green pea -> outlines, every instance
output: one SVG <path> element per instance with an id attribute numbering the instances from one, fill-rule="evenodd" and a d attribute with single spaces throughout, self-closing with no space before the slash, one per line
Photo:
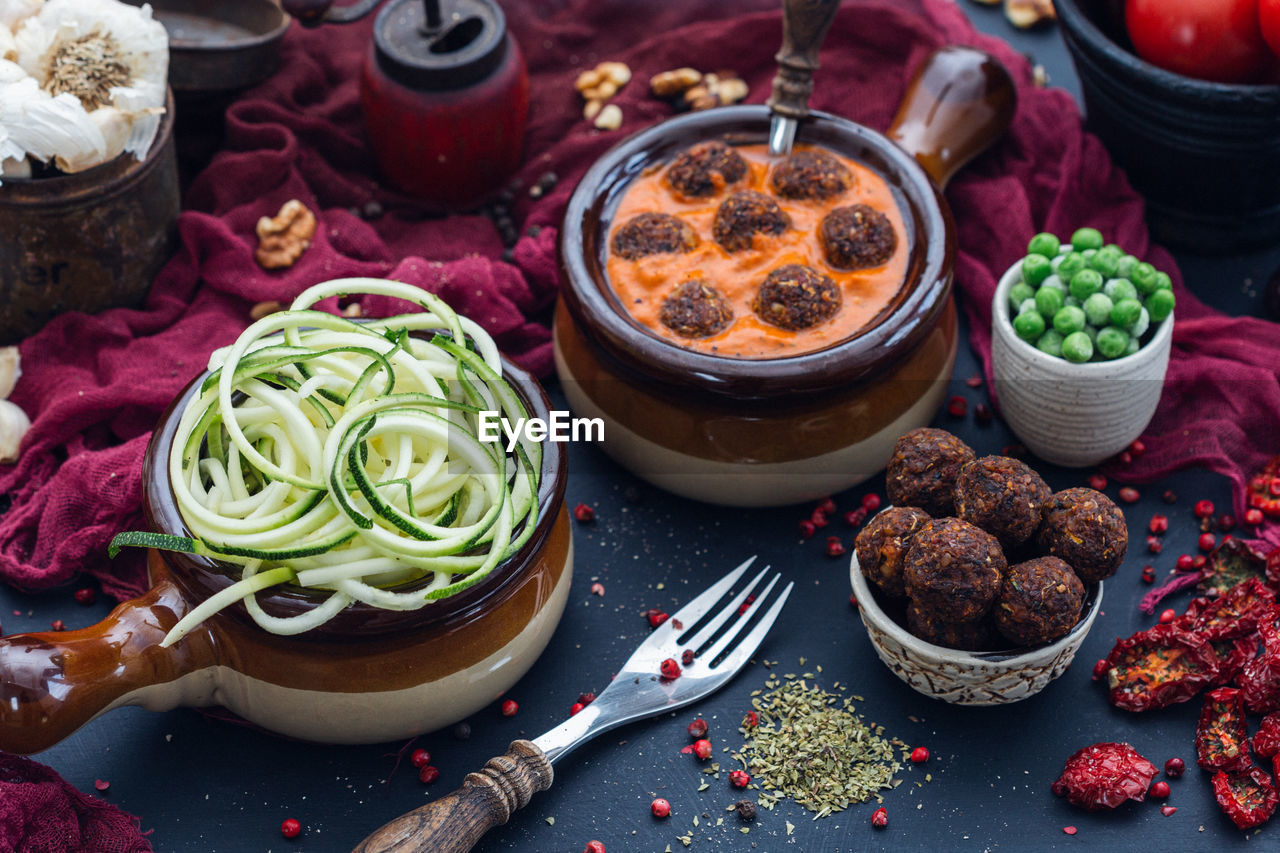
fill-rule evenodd
<path id="1" fill-rule="evenodd" d="M 1137 289 L 1132 282 L 1122 278 L 1114 278 L 1107 281 L 1102 291 L 1114 302 L 1124 299 L 1134 299 L 1138 298 L 1138 293 Z"/>
<path id="2" fill-rule="evenodd" d="M 1064 296 L 1063 292 L 1053 288 L 1042 287 L 1035 295 L 1035 303 L 1038 312 L 1045 318 L 1052 318 L 1064 305 Z"/>
<path id="3" fill-rule="evenodd" d="M 1139 338 L 1147 332 L 1150 323 L 1150 319 L 1148 309 L 1144 307 L 1141 311 L 1138 320 L 1127 329 L 1128 333 L 1135 338 Z"/>
<path id="4" fill-rule="evenodd" d="M 1124 278 L 1130 278 L 1134 269 L 1139 265 L 1139 261 L 1134 255 L 1124 255 L 1117 264 L 1117 276 Z"/>
<path id="5" fill-rule="evenodd" d="M 1095 344 L 1099 353 L 1106 359 L 1114 359 L 1123 355 L 1128 344 L 1129 336 L 1127 332 L 1114 326 L 1107 326 L 1098 332 Z"/>
<path id="6" fill-rule="evenodd" d="M 1175 306 L 1175 296 L 1171 290 L 1160 289 L 1150 295 L 1147 300 L 1146 307 L 1152 322 L 1160 322 L 1167 318 L 1173 311 Z"/>
<path id="7" fill-rule="evenodd" d="M 1092 341 L 1083 331 L 1077 331 L 1066 336 L 1062 343 L 1062 355 L 1068 361 L 1075 363 L 1087 362 L 1094 354 L 1094 345 Z"/>
<path id="8" fill-rule="evenodd" d="M 1084 300 L 1082 306 L 1087 322 L 1095 326 L 1102 326 L 1108 324 L 1113 306 L 1112 298 L 1103 293 L 1095 293 Z M 1039 303 L 1037 294 L 1037 306 Z"/>
<path id="9" fill-rule="evenodd" d="M 1070 280 L 1069 288 L 1072 295 L 1082 301 L 1101 290 L 1103 285 L 1103 277 L 1098 271 L 1091 269 L 1085 269 L 1075 274 Z"/>
<path id="10" fill-rule="evenodd" d="M 1023 301 L 1018 308 L 1018 314 L 1034 313 L 1038 313 L 1035 297 L 1031 297 Z"/>
<path id="11" fill-rule="evenodd" d="M 1170 276 L 1166 273 L 1162 271 L 1156 272 L 1156 289 L 1172 290 L 1172 281 Z"/>
<path id="12" fill-rule="evenodd" d="M 1135 266 L 1129 278 L 1139 292 L 1144 295 L 1148 295 L 1157 289 L 1157 272 L 1151 264 L 1142 262 Z"/>
<path id="13" fill-rule="evenodd" d="M 1084 249 L 1081 253 L 1085 260 L 1087 264 L 1092 262 L 1093 258 L 1097 255 L 1098 249 Z"/>
<path id="14" fill-rule="evenodd" d="M 1135 354 L 1140 349 L 1141 345 L 1137 337 L 1130 336 L 1126 345 L 1124 355 L 1127 356 Z"/>
<path id="15" fill-rule="evenodd" d="M 1013 326 L 1016 334 L 1023 340 L 1034 343 L 1045 331 L 1046 326 L 1043 317 L 1037 312 L 1020 313 L 1013 321 Z"/>
<path id="16" fill-rule="evenodd" d="M 1088 249 L 1099 249 L 1103 247 L 1104 241 L 1100 232 L 1096 229 L 1088 227 L 1077 229 L 1072 235 L 1071 242 L 1074 248 L 1078 251 L 1082 251 Z"/>
<path id="17" fill-rule="evenodd" d="M 1064 298 L 1064 306 L 1082 308 L 1082 301 L 1074 296 L 1069 294 Z"/>
<path id="18" fill-rule="evenodd" d="M 1052 274 L 1053 270 L 1048 257 L 1037 254 L 1031 254 L 1026 257 L 1022 264 L 1022 271 L 1024 280 L 1033 286 L 1037 286 Z"/>
<path id="19" fill-rule="evenodd" d="M 1085 325 L 1085 315 L 1081 308 L 1070 306 L 1065 306 L 1054 315 L 1052 322 L 1055 329 L 1064 335 L 1069 335 L 1073 333 L 1082 331 Z"/>
<path id="20" fill-rule="evenodd" d="M 1059 253 L 1060 247 L 1060 241 L 1058 237 L 1051 233 L 1043 232 L 1033 237 L 1029 243 L 1027 249 L 1028 254 L 1037 254 L 1051 258 Z"/>
<path id="21" fill-rule="evenodd" d="M 1137 322 L 1143 306 L 1137 299 L 1121 299 L 1115 303 L 1111 313 L 1112 324 L 1123 328 L 1127 328 Z"/>
<path id="22" fill-rule="evenodd" d="M 1008 296 L 1012 310 L 1017 311 L 1022 303 L 1025 299 L 1033 298 L 1035 294 L 1035 289 L 1024 281 L 1020 281 L 1011 286 Z"/>
<path id="23" fill-rule="evenodd" d="M 1065 296 L 1068 292 L 1067 284 L 1057 275 L 1050 275 L 1040 286 L 1041 289 L 1048 288 L 1056 290 L 1060 292 Z"/>
<path id="24" fill-rule="evenodd" d="M 1112 254 L 1102 250 L 1097 253 L 1090 261 L 1090 267 L 1100 273 L 1104 279 L 1115 277 L 1117 275 L 1119 259 Z"/>
<path id="25" fill-rule="evenodd" d="M 1082 253 L 1072 252 L 1063 257 L 1056 271 L 1063 280 L 1068 281 L 1077 273 L 1087 268 L 1088 264 Z"/>
<path id="26" fill-rule="evenodd" d="M 1126 254 L 1124 251 L 1118 244 L 1112 243 L 1104 246 L 1102 250 L 1115 255 L 1118 259 Z"/>
<path id="27" fill-rule="evenodd" d="M 1062 357 L 1062 347 L 1064 336 L 1060 333 L 1053 329 L 1048 329 L 1035 344 L 1038 349 L 1047 354 L 1057 357 Z"/>

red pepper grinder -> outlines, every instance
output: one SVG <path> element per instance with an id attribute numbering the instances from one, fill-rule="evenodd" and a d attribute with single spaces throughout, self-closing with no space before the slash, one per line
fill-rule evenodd
<path id="1" fill-rule="evenodd" d="M 528 108 L 528 76 L 522 53 L 508 31 L 503 11 L 490 0 L 394 0 L 382 9 L 375 20 L 373 45 L 361 77 L 361 97 L 368 137 L 382 173 L 390 184 L 416 197 L 455 210 L 471 209 L 502 186 L 519 165 Z"/>

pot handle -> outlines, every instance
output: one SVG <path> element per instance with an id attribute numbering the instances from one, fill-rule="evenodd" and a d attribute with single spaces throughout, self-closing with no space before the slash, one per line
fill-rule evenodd
<path id="1" fill-rule="evenodd" d="M 467 853 L 489 829 L 506 823 L 512 813 L 528 804 L 534 793 L 549 789 L 554 777 L 552 766 L 543 751 L 530 740 L 518 740 L 511 743 L 506 754 L 490 759 L 481 771 L 468 774 L 460 788 L 445 796 L 394 819 L 377 830 L 354 848 L 353 853 Z"/>
<path id="2" fill-rule="evenodd" d="M 995 142 L 1010 126 L 1016 107 L 1016 88 L 1010 74 L 997 59 L 984 51 L 964 46 L 946 46 L 932 53 L 915 73 L 896 116 L 886 135 L 914 157 L 942 189 L 959 169 Z"/>
<path id="3" fill-rule="evenodd" d="M 21 755 L 33 754 L 53 746 L 130 693 L 171 681 L 213 663 L 213 643 L 210 633 L 198 629 L 170 648 L 161 648 L 159 644 L 167 632 L 189 609 L 176 586 L 166 578 L 139 598 L 122 603 L 98 624 L 74 631 L 30 633 L 0 637 L 0 750 Z M 127 704 L 145 704 L 157 711 L 178 706 L 185 699 L 175 690 L 161 696 L 135 695 Z"/>

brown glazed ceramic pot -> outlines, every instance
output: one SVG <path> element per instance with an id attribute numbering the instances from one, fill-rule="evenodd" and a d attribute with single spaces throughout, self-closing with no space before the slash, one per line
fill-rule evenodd
<path id="1" fill-rule="evenodd" d="M 544 443 L 540 514 L 535 532 L 522 549 L 472 588 L 415 611 L 388 611 L 355 602 L 326 624 L 298 636 L 277 636 L 256 626 L 241 603 L 222 611 L 166 650 L 158 645 L 169 629 L 198 602 L 233 582 L 228 566 L 187 554 L 151 551 L 147 557 L 153 588 L 140 598 L 121 604 L 102 623 L 74 632 L 20 634 L 0 638 L 0 750 L 25 755 L 46 749 L 105 711 L 131 704 L 162 712 L 181 706 L 222 706 L 265 728 L 292 737 L 324 743 L 368 743 L 403 739 L 446 726 L 475 712 L 507 690 L 529 669 L 549 640 L 563 612 L 572 576 L 572 545 L 564 495 L 567 463 L 558 443 Z M 166 473 L 166 461 L 182 408 L 204 378 L 202 374 L 171 406 L 151 439 L 144 464 L 144 504 L 152 529 L 184 536 Z M 259 594 L 259 602 L 272 615 L 288 616 L 321 602 L 323 594 L 290 586 Z M 548 418 L 549 400 L 532 375 L 504 361 L 504 372 L 535 417 Z"/>
<path id="2" fill-rule="evenodd" d="M 951 293 L 955 248 L 954 226 L 939 189 L 959 167 L 983 150 L 1008 127 L 1017 97 L 1007 71 L 991 55 L 953 46 L 932 54 L 916 74 L 887 137 L 837 116 L 814 112 L 800 126 L 796 142 L 822 146 L 868 166 L 888 182 L 903 213 L 910 250 L 907 280 L 888 307 L 856 335 L 823 350 L 772 359 L 739 359 L 694 352 L 659 337 L 629 318 L 606 281 L 605 260 L 611 216 L 631 180 L 699 141 L 721 138 L 730 144 L 765 143 L 771 114 L 764 106 L 737 106 L 686 114 L 634 135 L 605 154 L 584 176 L 568 203 L 560 243 L 561 298 L 554 318 L 556 368 L 575 414 L 604 420 L 604 449 L 632 472 L 674 493 L 714 503 L 744 506 L 782 505 L 836 492 L 858 483 L 883 467 L 899 434 L 928 423 L 939 406 L 952 370 L 957 342 L 956 315 Z"/>

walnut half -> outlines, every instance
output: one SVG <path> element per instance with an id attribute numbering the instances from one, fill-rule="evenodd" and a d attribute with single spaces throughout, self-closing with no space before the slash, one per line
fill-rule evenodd
<path id="1" fill-rule="evenodd" d="M 1004 12 L 1007 19 L 1016 27 L 1023 29 L 1028 29 L 1042 22 L 1056 19 L 1056 14 L 1052 0 L 1004 0 Z"/>
<path id="2" fill-rule="evenodd" d="M 293 199 L 284 204 L 276 217 L 261 217 L 256 226 L 259 245 L 255 253 L 255 260 L 265 269 L 279 269 L 291 267 L 306 249 L 315 233 L 317 223 L 315 215 L 299 200 Z"/>

